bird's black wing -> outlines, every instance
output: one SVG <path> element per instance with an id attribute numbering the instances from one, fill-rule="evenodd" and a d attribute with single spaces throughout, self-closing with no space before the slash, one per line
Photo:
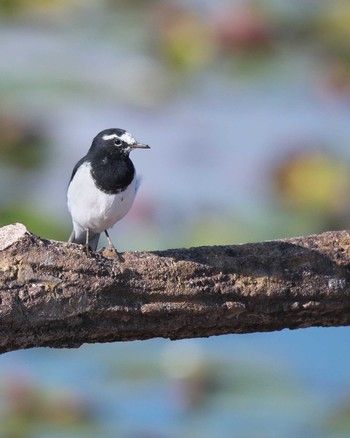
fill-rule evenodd
<path id="1" fill-rule="evenodd" d="M 69 185 L 72 180 L 78 169 L 86 160 L 87 159 L 85 155 L 84 157 L 79 160 L 76 164 L 72 172 L 72 173 L 69 183 Z"/>

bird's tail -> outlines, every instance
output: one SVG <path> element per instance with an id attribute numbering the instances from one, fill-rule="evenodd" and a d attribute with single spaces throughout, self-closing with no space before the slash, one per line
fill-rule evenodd
<path id="1" fill-rule="evenodd" d="M 87 231 L 86 230 L 82 232 L 76 233 L 74 229 L 73 230 L 69 238 L 68 242 L 72 243 L 76 243 L 84 245 L 86 244 L 86 235 Z M 100 234 L 91 234 L 91 231 L 89 234 L 89 248 L 94 251 L 96 250 L 99 240 Z"/>

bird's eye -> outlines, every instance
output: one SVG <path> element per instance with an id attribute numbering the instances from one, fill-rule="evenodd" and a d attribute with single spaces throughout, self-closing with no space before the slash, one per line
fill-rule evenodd
<path id="1" fill-rule="evenodd" d="M 118 138 L 114 140 L 116 141 L 114 142 L 116 146 L 121 146 L 122 145 L 122 141 Z"/>

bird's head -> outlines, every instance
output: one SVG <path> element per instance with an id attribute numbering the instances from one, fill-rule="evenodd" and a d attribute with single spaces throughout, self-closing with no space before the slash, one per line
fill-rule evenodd
<path id="1" fill-rule="evenodd" d="M 151 147 L 146 144 L 141 143 L 136 140 L 133 135 L 126 131 L 122 129 L 113 128 L 102 131 L 94 138 L 92 146 L 95 149 L 104 149 L 112 151 L 117 151 L 123 154 L 127 155 L 134 149 L 140 148 L 144 149 L 148 149 Z"/>

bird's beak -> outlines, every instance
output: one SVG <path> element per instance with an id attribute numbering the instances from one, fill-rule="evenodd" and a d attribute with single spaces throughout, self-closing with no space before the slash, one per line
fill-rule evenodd
<path id="1" fill-rule="evenodd" d="M 137 142 L 136 143 L 132 145 L 133 150 L 135 148 L 151 149 L 150 148 L 150 146 L 149 145 Z"/>

